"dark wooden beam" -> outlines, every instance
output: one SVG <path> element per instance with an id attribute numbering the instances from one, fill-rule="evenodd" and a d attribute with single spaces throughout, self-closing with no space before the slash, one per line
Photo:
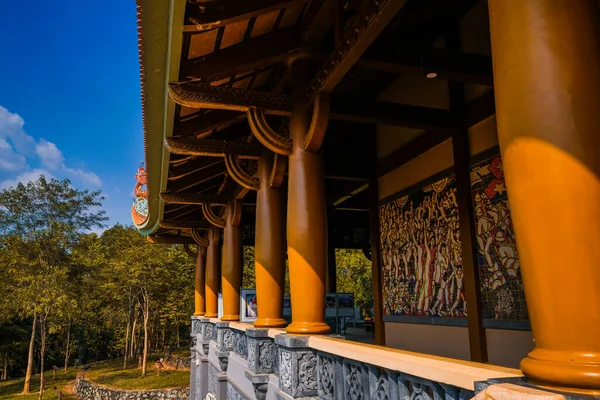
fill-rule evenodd
<path id="1" fill-rule="evenodd" d="M 201 79 L 211 81 L 216 81 L 242 73 L 265 67 L 283 61 L 287 56 L 288 52 L 297 46 L 299 42 L 296 32 L 292 27 L 268 33 L 196 59 L 189 60 L 183 63 L 181 68 L 183 79 Z M 251 3 L 253 2 L 240 1 L 240 3 Z"/>
<path id="2" fill-rule="evenodd" d="M 240 112 L 227 110 L 209 110 L 209 111 L 181 122 L 175 127 L 173 136 L 194 136 L 198 138 L 211 132 L 216 129 L 220 129 L 228 126 L 234 123 L 239 122 L 245 119 L 246 115 Z"/>
<path id="3" fill-rule="evenodd" d="M 378 124 L 411 128 L 418 129 L 425 129 L 448 128 L 456 126 L 456 122 L 451 113 L 446 110 L 379 101 L 365 102 L 358 99 L 346 98 L 341 96 L 337 96 L 332 99 L 331 112 L 330 118 L 343 121 Z"/>
<path id="4" fill-rule="evenodd" d="M 486 332 L 483 326 L 483 319 L 481 289 L 479 270 L 476 230 L 470 173 L 470 150 L 468 130 L 469 126 L 465 125 L 455 131 L 452 137 L 453 158 L 457 192 L 456 193 L 458 208 L 460 237 L 464 275 L 463 279 L 468 310 L 467 316 L 470 351 L 470 357 L 472 361 L 484 363 L 488 362 Z M 463 83 L 449 82 L 448 86 L 449 100 L 451 110 L 460 115 L 465 113 L 465 89 Z M 460 39 L 458 26 L 446 35 L 446 45 L 453 49 L 460 49 Z"/>
<path id="5" fill-rule="evenodd" d="M 454 52 L 442 49 L 431 48 L 426 50 L 408 49 L 403 49 L 397 52 L 385 51 L 370 52 L 357 62 L 355 66 L 364 68 L 397 73 L 408 71 L 420 70 L 424 68 L 437 73 L 437 78 L 468 83 L 493 86 L 493 80 L 492 61 L 490 56 L 468 53 Z"/>
<path id="6" fill-rule="evenodd" d="M 320 92 L 331 93 L 336 86 L 355 63 L 375 40 L 406 2 L 406 0 L 367 0 L 364 14 L 358 15 L 353 24 L 347 28 L 348 35 L 344 35 L 341 41 L 337 43 L 335 48 L 316 75 L 307 92 L 309 99 L 313 99 Z"/>
<path id="7" fill-rule="evenodd" d="M 207 229 L 211 227 L 210 223 L 205 220 L 190 221 L 172 220 L 162 220 L 158 222 L 160 227 L 166 229 L 190 229 L 194 228 L 203 229 Z"/>
<path id="8" fill-rule="evenodd" d="M 167 236 L 147 235 L 147 241 L 154 244 L 195 244 L 195 240 L 191 237 L 173 236 Z"/>
<path id="9" fill-rule="evenodd" d="M 230 0 L 221 0 L 210 2 L 204 2 L 196 4 L 192 3 L 188 3 L 186 10 L 186 23 L 184 27 L 184 31 L 202 31 L 225 26 L 234 22 L 255 17 L 270 11 L 288 7 L 300 1 L 298 0 L 254 0 L 250 1 Z"/>
<path id="10" fill-rule="evenodd" d="M 464 115 L 462 125 L 470 127 L 482 121 L 495 114 L 495 102 L 494 91 L 492 90 L 487 92 L 467 105 L 462 114 Z"/>
<path id="11" fill-rule="evenodd" d="M 421 129 L 454 127 L 456 122 L 450 113 L 446 110 L 386 102 L 374 101 L 366 102 L 362 99 L 338 95 L 331 98 L 331 119 L 346 121 L 388 125 Z M 195 108 L 215 108 L 225 110 L 235 110 L 239 112 L 245 112 L 251 107 L 265 109 L 265 113 L 286 116 L 291 115 L 291 96 L 227 87 L 217 87 L 199 83 L 170 84 L 170 95 L 176 103 Z M 193 143 L 194 139 L 183 137 L 166 138 L 166 144 L 176 150 L 180 148 L 185 152 L 171 151 L 177 154 L 185 154 L 204 155 L 219 154 L 218 141 L 206 139 L 205 145 L 211 149 L 201 149 L 191 153 L 189 143 Z"/>
<path id="12" fill-rule="evenodd" d="M 203 156 L 222 157 L 226 154 L 230 154 L 250 158 L 258 158 L 263 147 L 256 141 L 250 142 L 243 140 L 228 140 L 206 139 L 197 139 L 190 137 L 171 137 L 165 139 L 165 146 L 171 153 L 178 154 L 185 154 Z"/>
<path id="13" fill-rule="evenodd" d="M 226 204 L 227 201 L 226 196 L 222 195 L 214 194 L 205 194 L 190 192 L 174 192 L 172 193 L 161 193 L 161 196 L 164 202 L 168 204 L 177 204 L 196 205 L 200 205 L 204 203 L 219 204 Z"/>

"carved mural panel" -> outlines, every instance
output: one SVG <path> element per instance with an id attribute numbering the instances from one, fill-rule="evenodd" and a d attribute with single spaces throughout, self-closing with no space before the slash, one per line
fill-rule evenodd
<path id="1" fill-rule="evenodd" d="M 526 304 L 515 237 L 510 214 L 502 164 L 500 156 L 496 156 L 474 165 L 471 169 L 471 186 L 473 195 L 479 267 L 482 297 L 483 318 L 491 319 L 528 320 Z"/>
<path id="2" fill-rule="evenodd" d="M 454 176 L 450 176 L 436 181 L 413 192 L 386 203 L 379 207 L 381 256 L 382 264 L 383 315 L 453 317 L 466 317 L 467 309 L 463 281 L 462 253 L 460 239 L 458 211 Z"/>

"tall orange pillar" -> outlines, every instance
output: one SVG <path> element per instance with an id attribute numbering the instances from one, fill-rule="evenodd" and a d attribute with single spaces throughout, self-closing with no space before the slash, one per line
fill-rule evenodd
<path id="1" fill-rule="evenodd" d="M 253 325 L 257 327 L 264 328 L 281 327 L 286 325 L 286 321 L 282 318 L 283 306 L 283 293 L 285 281 L 285 247 L 284 212 L 280 190 L 270 188 L 270 181 L 269 177 L 273 161 L 273 154 L 267 151 L 261 155 L 258 165 L 258 172 L 260 183 L 257 192 L 255 250 L 255 267 L 258 317 Z"/>
<path id="2" fill-rule="evenodd" d="M 223 247 L 222 280 L 223 312 L 222 321 L 239 321 L 240 315 L 240 289 L 242 278 L 242 253 L 241 230 L 239 226 L 241 215 L 241 203 L 239 201 L 228 203 L 226 209 L 226 223 L 223 234 Z"/>
<path id="3" fill-rule="evenodd" d="M 310 60 L 303 58 L 290 59 L 290 67 L 293 96 L 293 108 L 290 124 L 290 135 L 293 141 L 293 148 L 289 159 L 288 182 L 287 233 L 292 315 L 292 322 L 286 329 L 288 333 L 307 334 L 320 334 L 329 332 L 330 328 L 325 322 L 325 289 L 327 258 L 327 230 L 324 176 L 321 153 L 304 151 L 304 139 L 310 124 L 310 116 L 307 112 L 305 96 L 309 81 Z"/>
<path id="4" fill-rule="evenodd" d="M 219 229 L 215 227 L 211 227 L 208 234 L 209 244 L 206 253 L 206 264 L 205 287 L 205 295 L 206 311 L 204 315 L 205 318 L 214 318 L 218 317 L 218 296 L 220 277 L 220 254 L 219 239 L 220 234 Z"/>
<path id="5" fill-rule="evenodd" d="M 196 262 L 195 274 L 194 289 L 195 287 L 194 296 L 194 303 L 195 307 L 194 316 L 203 316 L 205 313 L 205 283 L 206 251 L 206 247 L 198 245 L 197 248 L 198 248 Z"/>
<path id="6" fill-rule="evenodd" d="M 535 347 L 521 363 L 522 372 L 534 383 L 570 390 L 600 393 L 600 199 L 600 28 L 596 3 L 591 0 L 489 0 L 489 8 L 498 130 L 512 217 L 520 256 L 522 274 Z"/>

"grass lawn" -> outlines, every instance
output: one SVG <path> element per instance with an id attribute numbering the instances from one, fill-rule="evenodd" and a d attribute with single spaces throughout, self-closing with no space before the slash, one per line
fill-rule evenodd
<path id="1" fill-rule="evenodd" d="M 189 357 L 191 356 L 191 352 L 189 347 L 182 347 L 171 350 L 171 354 L 174 356 L 183 357 Z"/>
<path id="2" fill-rule="evenodd" d="M 134 362 L 130 361 L 128 366 L 124 371 L 122 368 L 123 360 L 115 360 L 93 365 L 85 374 L 85 379 L 93 382 L 99 385 L 115 388 L 133 390 L 143 390 L 189 387 L 189 371 L 162 371 L 160 376 L 157 375 L 154 366 L 155 361 L 165 355 L 160 354 L 149 356 L 148 365 L 148 369 L 146 377 L 141 377 L 141 368 L 137 368 L 137 360 Z"/>
<path id="3" fill-rule="evenodd" d="M 67 371 L 61 370 L 57 372 L 56 380 L 52 380 L 52 372 L 48 370 L 45 374 L 46 384 L 45 382 L 44 398 L 53 399 L 57 399 L 57 389 L 61 390 L 66 399 L 74 399 L 78 398 L 73 393 L 72 382 L 73 384 L 79 368 L 71 367 Z M 39 395 L 39 389 L 40 375 L 33 375 L 31 385 L 31 393 L 27 395 L 21 395 L 25 378 L 12 379 L 7 381 L 0 381 L 0 399 L 12 399 L 16 398 L 24 400 L 29 400 L 38 399 Z"/>
<path id="4" fill-rule="evenodd" d="M 160 354 L 149 356 L 148 365 L 148 371 L 146 377 L 141 377 L 141 368 L 137 368 L 137 361 L 130 361 L 128 367 L 124 370 L 122 369 L 123 359 L 117 359 L 93 365 L 85 374 L 84 378 L 99 385 L 115 388 L 133 390 L 144 390 L 189 387 L 189 371 L 162 371 L 160 376 L 157 376 L 154 366 L 155 361 L 164 356 Z M 46 380 L 44 398 L 51 399 L 57 399 L 57 389 L 61 390 L 66 399 L 74 399 L 78 398 L 73 394 L 73 383 L 80 368 L 71 367 L 66 371 L 61 370 L 57 372 L 57 378 L 53 381 L 51 370 L 45 373 Z M 21 395 L 25 378 L 14 379 L 6 381 L 0 381 L 0 400 L 17 398 L 22 400 L 39 399 L 39 375 L 32 376 L 31 395 Z"/>

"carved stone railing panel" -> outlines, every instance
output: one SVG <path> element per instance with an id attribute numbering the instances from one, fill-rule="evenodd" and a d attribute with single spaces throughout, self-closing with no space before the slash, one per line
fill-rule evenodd
<path id="1" fill-rule="evenodd" d="M 228 322 L 215 322 L 216 332 L 212 333 L 214 338 L 216 335 L 217 352 L 217 356 L 219 361 L 220 367 L 222 371 L 226 372 L 227 370 L 229 359 L 229 353 L 234 350 L 235 336 L 234 331 L 229 326 Z"/>
<path id="2" fill-rule="evenodd" d="M 191 319 L 191 333 L 193 334 L 197 334 L 201 333 L 201 319 L 198 317 L 193 316 Z"/>
<path id="3" fill-rule="evenodd" d="M 398 379 L 398 386 L 400 398 L 410 400 L 416 399 L 421 400 L 444 400 L 446 397 L 446 392 L 442 386 L 435 382 L 406 374 L 399 374 Z"/>
<path id="4" fill-rule="evenodd" d="M 376 366 L 368 365 L 369 383 L 369 399 L 382 400 L 395 399 L 399 398 L 397 382 L 398 373 L 394 371 L 390 371 Z"/>
<path id="5" fill-rule="evenodd" d="M 200 321 L 200 333 L 201 334 L 197 335 L 198 339 L 197 347 L 200 348 L 202 355 L 207 356 L 209 353 L 209 344 L 213 337 L 216 333 L 216 329 L 215 324 L 211 322 L 209 318 L 201 318 Z"/>
<path id="6" fill-rule="evenodd" d="M 343 378 L 341 362 L 341 358 L 328 353 L 318 352 L 317 355 L 317 380 L 318 394 L 322 399 L 329 400 L 343 399 Z"/>
<path id="7" fill-rule="evenodd" d="M 245 331 L 238 330 L 233 328 L 234 336 L 235 334 L 234 341 L 234 347 L 233 351 L 237 354 L 244 359 L 248 359 L 248 339 Z"/>
<path id="8" fill-rule="evenodd" d="M 280 334 L 275 337 L 275 342 L 278 346 L 279 358 L 279 376 L 280 390 L 286 394 L 295 398 L 300 397 L 309 397 L 317 395 L 317 360 L 316 351 L 308 347 L 308 337 L 294 336 L 290 336 L 286 334 Z"/>
<path id="9" fill-rule="evenodd" d="M 342 362 L 343 380 L 344 398 L 351 400 L 364 400 L 369 399 L 369 382 L 368 369 L 365 364 L 352 360 L 344 359 Z"/>

